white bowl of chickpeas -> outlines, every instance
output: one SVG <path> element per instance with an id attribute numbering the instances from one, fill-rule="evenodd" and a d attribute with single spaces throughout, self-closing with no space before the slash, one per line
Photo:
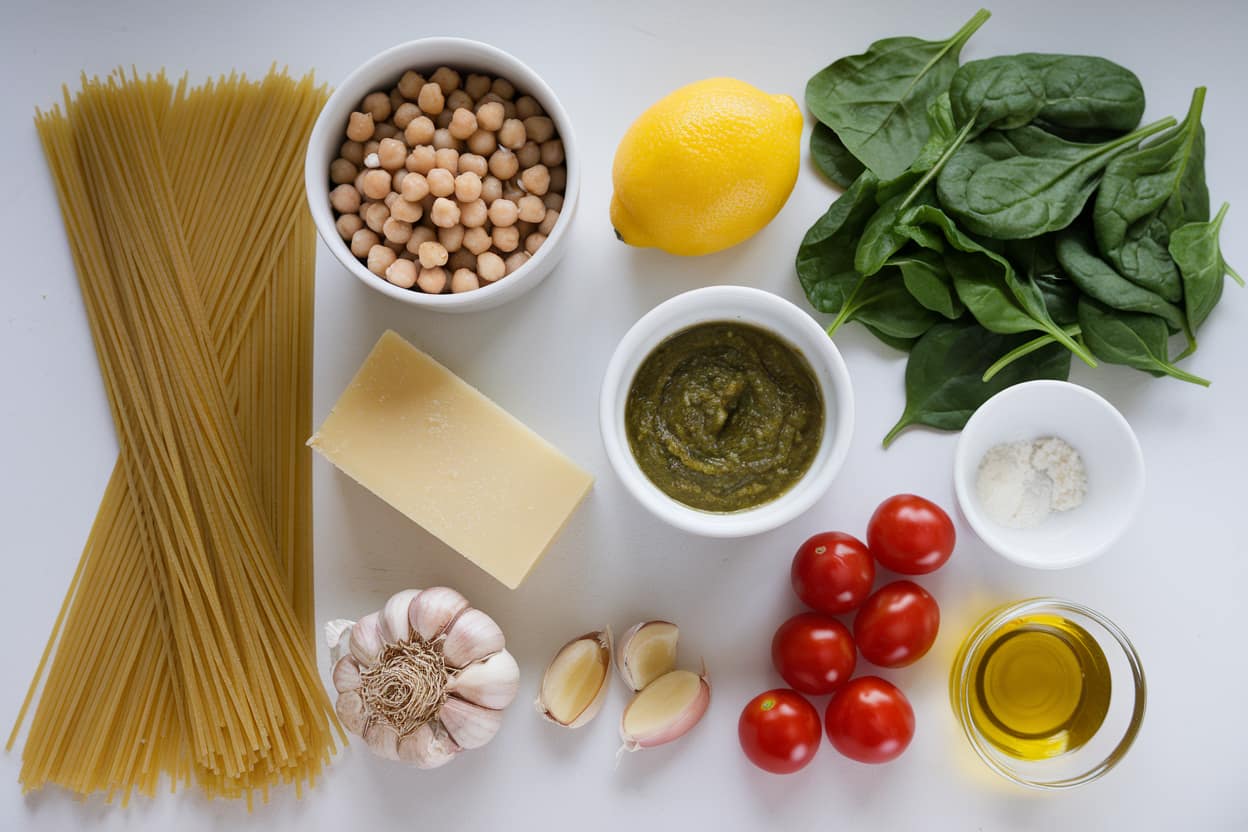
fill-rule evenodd
<path id="1" fill-rule="evenodd" d="M 305 168 L 308 202 L 321 238 L 340 262 L 370 288 L 404 302 L 452 313 L 492 308 L 527 291 L 546 277 L 562 256 L 579 189 L 579 162 L 567 114 L 547 84 L 520 60 L 487 44 L 460 38 L 431 38 L 404 43 L 381 53 L 352 72 L 331 95 L 312 130 Z"/>

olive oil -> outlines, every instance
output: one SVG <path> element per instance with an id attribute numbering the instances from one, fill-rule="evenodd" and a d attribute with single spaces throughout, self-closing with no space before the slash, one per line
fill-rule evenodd
<path id="1" fill-rule="evenodd" d="M 979 651 L 970 667 L 971 680 L 969 702 L 971 717 L 982 736 L 1004 753 L 1025 760 L 1040 760 L 1055 757 L 1080 747 L 1095 735 L 1108 712 L 1111 695 L 1111 672 L 1104 653 L 1092 635 L 1077 624 L 1061 616 L 1049 613 L 1024 615 L 1002 625 L 990 641 Z"/>

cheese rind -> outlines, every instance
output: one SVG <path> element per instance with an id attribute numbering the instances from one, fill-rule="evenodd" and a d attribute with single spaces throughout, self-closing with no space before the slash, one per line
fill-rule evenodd
<path id="1" fill-rule="evenodd" d="M 338 468 L 510 588 L 515 589 L 538 562 L 592 486 L 593 478 L 550 444 L 446 368 L 392 331 L 385 332 L 308 444 Z"/>

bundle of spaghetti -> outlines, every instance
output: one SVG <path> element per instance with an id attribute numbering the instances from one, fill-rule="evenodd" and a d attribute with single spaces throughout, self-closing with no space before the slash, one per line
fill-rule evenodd
<path id="1" fill-rule="evenodd" d="M 324 97 L 324 89 L 274 71 L 258 83 L 233 75 L 194 89 L 158 78 L 83 79 L 83 91 L 36 120 L 54 178 L 122 449 L 27 701 L 43 686 L 23 753 L 22 784 L 28 790 L 54 782 L 81 793 L 153 794 L 165 774 L 176 785 L 194 778 L 210 795 L 248 798 L 278 782 L 313 783 L 334 748 L 334 717 L 315 671 L 312 629 L 309 459 L 302 442 L 310 430 L 311 315 L 314 239 L 299 185 L 303 146 Z"/>

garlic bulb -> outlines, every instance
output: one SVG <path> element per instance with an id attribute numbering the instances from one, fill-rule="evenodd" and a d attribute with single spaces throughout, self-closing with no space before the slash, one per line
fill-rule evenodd
<path id="1" fill-rule="evenodd" d="M 462 750 L 479 748 L 489 742 L 501 726 L 502 710 L 513 701 L 519 684 L 519 670 L 514 658 L 504 648 L 505 641 L 500 628 L 488 615 L 470 606 L 464 597 L 450 588 L 438 587 L 425 590 L 405 590 L 392 596 L 381 610 L 362 617 L 344 632 L 348 650 L 334 665 L 332 679 L 338 693 L 335 709 L 344 728 L 363 737 L 370 750 L 380 756 L 430 769 L 443 765 Z M 331 641 L 337 640 L 341 627 L 326 628 Z"/>
<path id="2" fill-rule="evenodd" d="M 611 664 L 612 639 L 609 629 L 586 634 L 570 641 L 560 649 L 544 673 L 535 707 L 544 718 L 563 727 L 577 728 L 591 721 L 602 708 L 608 688 L 607 681 Z"/>
<path id="3" fill-rule="evenodd" d="M 633 751 L 665 744 L 683 736 L 699 722 L 709 706 L 710 698 L 709 680 L 704 666 L 701 675 L 685 670 L 674 670 L 653 681 L 634 697 L 623 713 L 620 724 L 620 734 L 623 745 L 622 750 Z"/>
<path id="4" fill-rule="evenodd" d="M 628 686 L 635 692 L 640 691 L 653 681 L 674 669 L 679 631 L 676 625 L 665 621 L 646 621 L 634 625 L 621 638 L 616 651 L 616 664 L 618 672 Z"/>

